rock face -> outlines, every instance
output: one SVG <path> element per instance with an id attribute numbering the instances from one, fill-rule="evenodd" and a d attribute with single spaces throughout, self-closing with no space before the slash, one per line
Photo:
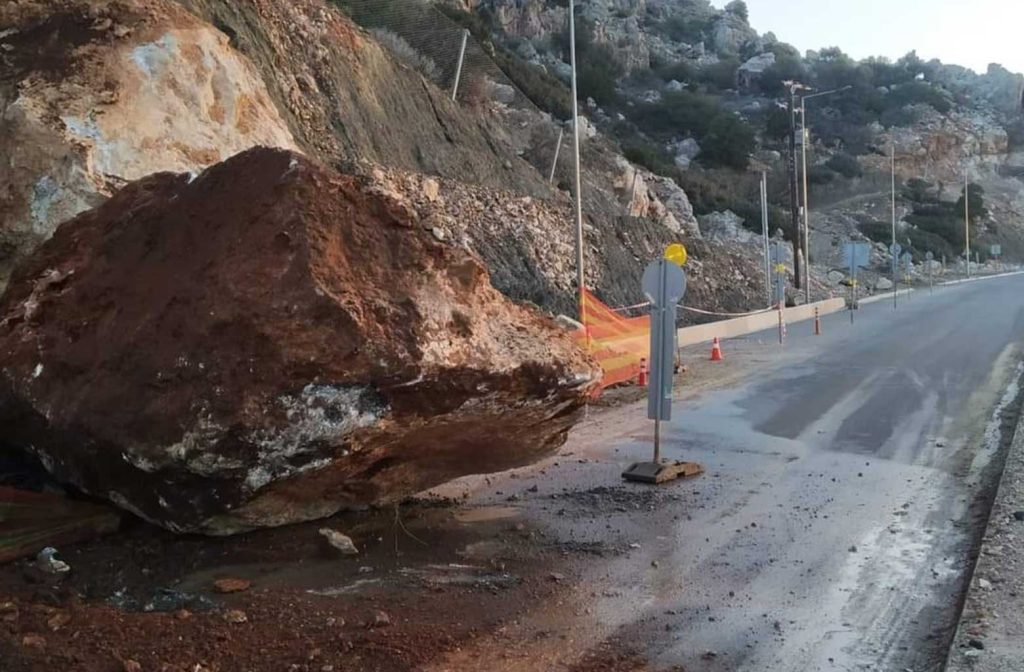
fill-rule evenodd
<path id="1" fill-rule="evenodd" d="M 729 210 L 724 212 L 716 212 L 698 218 L 703 236 L 710 241 L 725 243 L 749 243 L 759 237 L 751 231 L 743 227 L 744 219 Z"/>
<path id="2" fill-rule="evenodd" d="M 0 304 L 0 422 L 7 440 L 34 451 L 55 476 L 173 530 L 221 534 L 321 517 L 349 505 L 393 500 L 460 475 L 505 469 L 530 462 L 559 446 L 600 373 L 551 320 L 503 298 L 491 285 L 479 259 L 466 251 L 437 241 L 416 222 L 416 214 L 367 182 L 331 171 L 288 151 L 257 149 L 241 154 L 200 174 L 158 174 L 130 185 L 103 205 L 65 224 L 15 274 Z"/>
<path id="3" fill-rule="evenodd" d="M 11 158 L 0 165 L 0 289 L 16 260 L 48 237 L 59 223 L 100 203 L 121 185 L 158 171 L 197 171 L 257 144 L 295 148 L 293 137 L 269 97 L 263 82 L 250 63 L 228 45 L 228 37 L 168 0 L 111 3 L 92 0 L 32 0 L 0 5 L 0 73 L 0 154 Z"/>

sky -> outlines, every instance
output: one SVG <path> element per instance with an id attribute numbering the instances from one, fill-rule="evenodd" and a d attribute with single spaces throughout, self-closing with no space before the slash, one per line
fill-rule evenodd
<path id="1" fill-rule="evenodd" d="M 836 45 L 852 57 L 885 56 L 894 60 L 914 49 L 924 61 L 932 58 L 984 72 L 990 63 L 999 63 L 1015 73 L 1024 71 L 1024 0 L 746 0 L 752 27 L 762 34 L 771 30 L 782 41 L 792 44 L 802 51 Z M 728 0 L 711 0 L 714 6 L 723 7 Z"/>

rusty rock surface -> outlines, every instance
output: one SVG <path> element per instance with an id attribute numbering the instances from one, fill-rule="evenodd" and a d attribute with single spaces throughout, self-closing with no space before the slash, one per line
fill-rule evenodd
<path id="1" fill-rule="evenodd" d="M 56 477 L 174 531 L 225 534 L 326 516 L 346 506 L 391 501 L 461 475 L 502 470 L 533 461 L 560 446 L 601 373 L 550 319 L 497 293 L 476 255 L 437 239 L 416 222 L 417 213 L 364 179 L 341 174 L 287 150 L 250 149 L 197 175 L 163 173 L 132 183 L 103 205 L 66 223 L 16 272 L 0 303 L 0 423 L 6 440 L 33 451 Z"/>
<path id="2" fill-rule="evenodd" d="M 17 261 L 50 235 L 60 223 L 102 202 L 124 184 L 161 171 L 197 171 L 256 145 L 296 148 L 296 142 L 274 103 L 263 80 L 250 61 L 230 46 L 228 37 L 170 0 L 20 0 L 0 3 L 0 155 L 7 157 L 0 165 L 0 289 Z"/>

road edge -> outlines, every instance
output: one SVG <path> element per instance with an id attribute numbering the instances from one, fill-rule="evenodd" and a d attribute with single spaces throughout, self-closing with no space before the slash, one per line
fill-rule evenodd
<path id="1" fill-rule="evenodd" d="M 1024 510 L 1024 415 L 1020 415 L 1005 458 L 1005 462 L 961 611 L 958 625 L 947 656 L 945 672 L 1020 672 L 1024 658 L 1024 521 L 1015 520 L 1014 512 Z"/>

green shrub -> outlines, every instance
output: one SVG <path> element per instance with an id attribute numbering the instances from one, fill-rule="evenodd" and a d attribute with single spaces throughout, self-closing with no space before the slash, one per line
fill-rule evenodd
<path id="1" fill-rule="evenodd" d="M 702 41 L 705 37 L 705 33 L 711 26 L 710 20 L 703 18 L 686 18 L 677 14 L 667 19 L 662 23 L 661 30 L 668 35 L 670 40 L 692 44 Z"/>
<path id="2" fill-rule="evenodd" d="M 808 171 L 808 182 L 815 185 L 824 185 L 833 182 L 837 176 L 836 172 L 827 167 L 820 166 L 818 167 L 811 167 Z"/>
<path id="3" fill-rule="evenodd" d="M 581 59 L 578 53 L 577 60 L 577 70 L 578 94 L 581 101 L 591 98 L 600 105 L 608 105 L 613 103 L 618 99 L 617 88 L 618 80 L 624 75 L 624 69 L 616 59 L 614 52 L 606 45 L 592 45 Z"/>
<path id="4" fill-rule="evenodd" d="M 571 118 L 572 100 L 570 89 L 558 78 L 539 67 L 523 60 L 508 50 L 498 47 L 495 51 L 495 60 L 498 66 L 523 93 L 528 98 L 541 109 L 562 120 Z"/>
<path id="5" fill-rule="evenodd" d="M 688 61 L 681 60 L 676 62 L 667 64 L 660 67 L 655 70 L 656 73 L 663 81 L 668 82 L 673 80 L 681 82 L 688 82 L 693 81 L 696 77 L 696 70 Z"/>
<path id="6" fill-rule="evenodd" d="M 675 166 L 672 160 L 654 145 L 638 140 L 634 140 L 623 144 L 623 154 L 630 162 L 643 167 L 658 175 L 671 176 L 675 171 Z"/>
<path id="7" fill-rule="evenodd" d="M 701 157 L 703 162 L 712 166 L 719 166 L 745 170 L 749 163 L 749 158 L 756 146 L 754 130 L 750 125 L 735 114 L 724 112 L 716 115 L 712 120 L 706 133 L 699 140 L 702 148 Z"/>
<path id="8" fill-rule="evenodd" d="M 706 66 L 699 71 L 698 76 L 698 81 L 708 86 L 711 91 L 720 91 L 735 88 L 738 68 L 741 64 L 738 58 L 730 57 L 713 64 Z"/>
<path id="9" fill-rule="evenodd" d="M 860 177 L 863 173 L 862 168 L 856 158 L 846 153 L 841 153 L 833 156 L 826 162 L 826 166 L 833 171 L 849 179 Z"/>

